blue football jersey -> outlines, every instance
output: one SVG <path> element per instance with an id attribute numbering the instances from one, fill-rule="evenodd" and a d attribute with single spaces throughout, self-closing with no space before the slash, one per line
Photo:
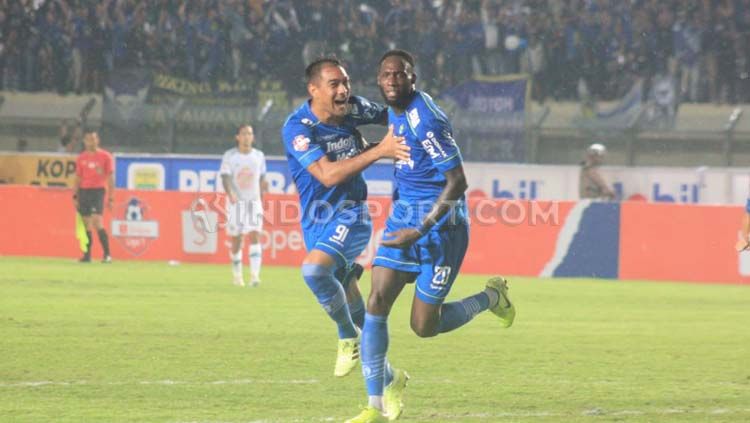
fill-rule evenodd
<path id="1" fill-rule="evenodd" d="M 408 207 L 412 209 L 409 214 L 415 217 L 407 225 L 418 225 L 434 204 L 447 182 L 443 173 L 462 165 L 462 156 L 453 136 L 452 128 L 445 114 L 425 92 L 417 91 L 404 113 L 398 115 L 389 107 L 389 125 L 393 125 L 395 134 L 404 137 L 410 148 L 410 161 L 396 161 L 394 201 L 398 200 L 402 207 Z M 466 222 L 465 199 L 463 195 L 453 213 L 448 213 L 437 226 L 441 225 L 448 219 L 458 219 L 460 224 Z"/>
<path id="2" fill-rule="evenodd" d="M 352 157 L 362 152 L 365 147 L 361 136 L 357 130 L 356 126 L 375 123 L 384 124 L 387 118 L 387 107 L 358 96 L 350 96 L 351 110 L 340 126 L 332 126 L 320 122 L 310 109 L 309 101 L 305 102 L 288 117 L 282 128 L 282 138 L 286 151 L 287 161 L 299 194 L 302 211 L 301 222 L 303 228 L 308 228 L 318 219 L 330 217 L 331 209 L 336 210 L 344 201 L 357 202 L 365 200 L 367 196 L 367 187 L 363 177 L 359 174 L 336 186 L 328 188 L 307 171 L 307 167 L 326 155 L 331 162 Z"/>

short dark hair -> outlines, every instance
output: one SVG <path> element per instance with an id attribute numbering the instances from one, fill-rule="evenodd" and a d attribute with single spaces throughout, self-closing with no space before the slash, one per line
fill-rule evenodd
<path id="1" fill-rule="evenodd" d="M 92 133 L 98 133 L 98 132 L 97 128 L 89 126 L 84 126 L 83 129 L 83 135 L 86 135 Z"/>
<path id="2" fill-rule="evenodd" d="M 313 79 L 319 76 L 321 69 L 325 66 L 342 66 L 341 61 L 337 58 L 333 56 L 325 56 L 327 57 L 322 57 L 315 60 L 306 67 L 305 72 L 306 79 L 308 83 Z"/>
<path id="3" fill-rule="evenodd" d="M 410 53 L 404 50 L 400 49 L 393 49 L 386 52 L 380 59 L 379 64 L 380 66 L 388 58 L 394 56 L 401 58 L 413 67 L 414 69 L 415 65 L 415 61 L 414 56 Z"/>

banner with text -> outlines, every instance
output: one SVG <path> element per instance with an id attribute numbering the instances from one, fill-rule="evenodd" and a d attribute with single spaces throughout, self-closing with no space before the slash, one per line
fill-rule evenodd
<path id="1" fill-rule="evenodd" d="M 280 82 L 275 80 L 244 79 L 234 82 L 225 81 L 197 82 L 172 75 L 139 68 L 117 70 L 109 75 L 104 88 L 102 118 L 107 127 L 113 131 L 110 135 L 118 139 L 135 137 L 149 128 L 164 128 L 168 131 L 173 123 L 184 129 L 235 129 L 240 122 L 260 121 L 268 113 L 279 108 L 287 111 L 288 97 Z"/>
<path id="2" fill-rule="evenodd" d="M 480 161 L 523 162 L 525 155 L 525 138 L 528 90 L 529 82 L 525 76 L 491 79 L 489 78 L 464 82 L 441 93 L 439 99 L 445 102 L 447 113 L 453 126 L 455 138 L 459 144 L 465 159 Z"/>
<path id="3" fill-rule="evenodd" d="M 76 156 L 68 154 L 9 153 L 0 153 L 0 184 L 35 185 L 41 186 L 72 187 L 75 179 L 76 167 Z"/>
<path id="4" fill-rule="evenodd" d="M 184 155 L 158 156 L 118 154 L 116 162 L 116 187 L 121 188 L 144 190 L 164 190 L 190 192 L 224 192 L 218 174 L 221 158 L 217 155 L 198 155 L 192 156 Z M 268 157 L 266 179 L 269 184 L 269 193 L 295 193 L 296 191 L 286 160 L 278 157 Z M 393 168 L 391 164 L 379 162 L 364 171 L 370 195 L 383 195 L 390 196 L 393 190 L 392 180 Z"/>

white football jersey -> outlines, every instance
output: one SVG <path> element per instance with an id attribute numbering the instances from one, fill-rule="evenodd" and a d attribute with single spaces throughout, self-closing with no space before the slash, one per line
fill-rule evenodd
<path id="1" fill-rule="evenodd" d="M 220 167 L 219 175 L 230 175 L 234 190 L 237 194 L 239 200 L 250 201 L 259 201 L 261 192 L 260 179 L 266 172 L 266 163 L 264 154 L 261 151 L 254 148 L 247 154 L 240 153 L 237 148 L 232 148 L 224 153 Z"/>

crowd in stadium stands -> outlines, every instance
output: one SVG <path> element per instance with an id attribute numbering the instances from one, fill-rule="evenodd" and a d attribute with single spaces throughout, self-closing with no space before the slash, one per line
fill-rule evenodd
<path id="1" fill-rule="evenodd" d="M 750 0 L 101 0 L 0 0 L 0 82 L 2 90 L 77 92 L 100 92 L 104 78 L 114 69 L 134 66 L 147 67 L 197 81 L 236 80 L 247 75 L 279 77 L 294 95 L 305 94 L 300 76 L 305 63 L 324 53 L 333 53 L 346 61 L 355 80 L 374 81 L 375 63 L 384 50 L 394 47 L 409 49 L 418 56 L 421 87 L 436 91 L 476 75 L 496 75 L 523 72 L 533 75 L 535 98 L 575 99 L 582 84 L 599 100 L 620 97 L 639 76 L 648 81 L 655 75 L 674 75 L 683 101 L 750 102 Z"/>

